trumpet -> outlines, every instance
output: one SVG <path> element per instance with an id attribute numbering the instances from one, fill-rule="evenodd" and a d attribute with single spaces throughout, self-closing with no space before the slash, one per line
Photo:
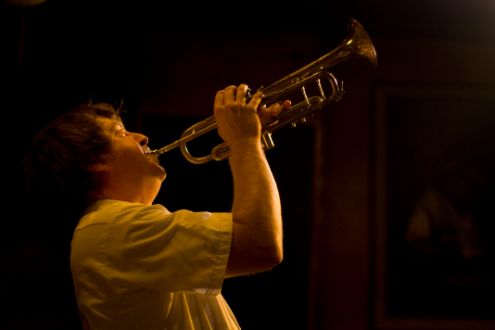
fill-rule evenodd
<path id="1" fill-rule="evenodd" d="M 375 67 L 377 63 L 377 58 L 374 46 L 363 26 L 356 19 L 350 19 L 348 25 L 349 33 L 339 46 L 317 59 L 266 87 L 262 87 L 258 89 L 264 95 L 260 106 L 273 104 L 288 99 L 293 100 L 295 91 L 299 91 L 299 96 L 302 100 L 292 105 L 275 118 L 263 125 L 261 137 L 261 142 L 264 150 L 272 149 L 275 145 L 271 135 L 274 131 L 289 124 L 293 127 L 300 123 L 305 123 L 309 117 L 328 105 L 339 101 L 344 93 L 343 82 L 339 80 L 328 70 L 340 62 L 352 59 L 363 59 L 371 66 Z M 210 154 L 203 156 L 192 156 L 187 147 L 187 143 L 200 136 L 217 128 L 217 124 L 214 116 L 210 116 L 186 129 L 179 139 L 161 148 L 149 151 L 148 154 L 156 154 L 161 155 L 178 147 L 186 160 L 194 164 L 203 164 L 212 160 L 219 161 L 226 159 L 230 154 L 230 149 L 226 143 L 221 143 L 212 148 Z"/>

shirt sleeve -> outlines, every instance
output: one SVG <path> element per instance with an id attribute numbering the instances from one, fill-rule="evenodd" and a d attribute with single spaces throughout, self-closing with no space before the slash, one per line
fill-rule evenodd
<path id="1" fill-rule="evenodd" d="M 232 213 L 191 212 L 185 209 L 170 213 L 161 205 L 148 206 L 136 204 L 117 211 L 109 224 L 106 236 L 104 251 L 108 275 L 118 285 L 128 288 L 135 287 L 171 291 L 199 291 L 203 293 L 216 294 L 220 292 L 225 275 L 231 243 L 232 233 Z"/>

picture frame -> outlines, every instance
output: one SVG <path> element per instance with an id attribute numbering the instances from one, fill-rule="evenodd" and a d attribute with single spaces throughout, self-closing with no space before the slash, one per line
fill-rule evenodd
<path id="1" fill-rule="evenodd" d="M 495 88 L 490 86 L 458 85 L 382 84 L 375 88 L 372 118 L 372 220 L 373 264 L 372 316 L 373 330 L 418 329 L 482 330 L 495 329 L 495 279 L 494 238 L 492 215 L 493 187 L 495 172 L 495 114 Z M 474 223 L 477 230 L 467 229 Z"/>

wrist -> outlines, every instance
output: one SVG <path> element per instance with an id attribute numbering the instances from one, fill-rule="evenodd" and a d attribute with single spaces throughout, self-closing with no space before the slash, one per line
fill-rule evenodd
<path id="1" fill-rule="evenodd" d="M 243 155 L 248 153 L 252 153 L 261 152 L 263 151 L 263 146 L 262 148 L 261 140 L 257 138 L 252 138 L 248 139 L 243 139 L 240 141 L 236 141 L 236 142 L 229 145 L 231 155 Z"/>

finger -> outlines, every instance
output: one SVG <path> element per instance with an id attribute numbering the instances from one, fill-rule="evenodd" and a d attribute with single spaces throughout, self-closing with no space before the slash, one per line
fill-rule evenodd
<path id="1" fill-rule="evenodd" d="M 281 112 L 286 110 L 290 108 L 291 106 L 291 101 L 289 100 L 285 100 L 285 101 L 273 104 L 269 107 L 266 111 L 269 117 L 270 116 L 275 117 L 279 115 Z"/>
<path id="2" fill-rule="evenodd" d="M 222 106 L 223 106 L 224 102 L 224 94 L 225 94 L 224 90 L 221 90 L 216 93 L 214 101 L 214 109 L 216 109 Z"/>
<path id="3" fill-rule="evenodd" d="M 266 104 L 262 104 L 258 107 L 257 111 L 260 116 L 264 114 L 266 112 L 267 108 Z"/>
<path id="4" fill-rule="evenodd" d="M 244 103 L 246 100 L 246 95 L 248 91 L 249 87 L 245 84 L 241 84 L 237 89 L 236 100 L 239 103 Z"/>
<path id="5" fill-rule="evenodd" d="M 235 95 L 237 91 L 237 87 L 232 85 L 229 86 L 224 89 L 224 102 L 234 101 L 235 99 Z"/>
<path id="6" fill-rule="evenodd" d="M 265 114 L 267 117 L 271 117 L 276 116 L 281 112 L 282 108 L 281 104 L 279 103 L 274 103 L 267 108 L 269 109 L 266 109 Z"/>
<path id="7" fill-rule="evenodd" d="M 258 109 L 258 108 L 262 101 L 263 97 L 263 93 L 261 91 L 257 91 L 250 100 L 248 104 L 249 106 L 254 108 L 255 110 Z"/>
<path id="8" fill-rule="evenodd" d="M 257 113 L 260 120 L 263 124 L 265 122 L 267 118 L 266 115 L 266 104 L 261 104 L 257 109 Z"/>

